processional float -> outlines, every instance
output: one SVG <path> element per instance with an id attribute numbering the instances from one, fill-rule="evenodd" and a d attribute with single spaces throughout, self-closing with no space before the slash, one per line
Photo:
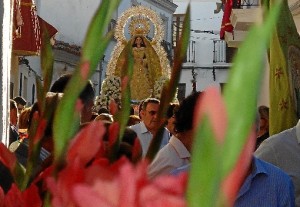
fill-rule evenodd
<path id="1" fill-rule="evenodd" d="M 160 98 L 163 85 L 170 77 L 170 64 L 165 51 L 161 44 L 164 34 L 164 30 L 161 18 L 151 9 L 141 6 L 137 6 L 128 9 L 118 18 L 115 30 L 115 37 L 117 43 L 112 52 L 106 71 L 106 77 L 102 84 L 100 95 L 96 101 L 96 106 L 108 108 L 109 102 L 113 99 L 118 103 L 121 99 L 121 72 L 128 56 L 126 48 L 128 46 L 132 47 L 133 63 L 133 72 L 130 84 L 131 98 L 132 102 L 138 102 L 146 98 L 151 97 Z M 126 28 L 127 28 L 131 37 L 126 37 L 125 32 Z M 154 34 L 152 40 L 148 36 L 151 31 Z"/>

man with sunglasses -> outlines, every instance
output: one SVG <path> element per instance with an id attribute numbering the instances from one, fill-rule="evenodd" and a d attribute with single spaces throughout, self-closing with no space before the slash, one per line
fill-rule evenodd
<path id="1" fill-rule="evenodd" d="M 139 123 L 130 127 L 132 129 L 136 132 L 139 139 L 142 145 L 143 157 L 145 156 L 148 150 L 151 140 L 158 130 L 160 125 L 160 121 L 158 118 L 158 113 L 160 102 L 158 99 L 154 98 L 148 98 L 143 101 L 141 108 L 141 112 L 142 121 Z M 163 137 L 160 148 L 161 148 L 167 144 L 169 140 L 169 131 L 165 128 L 164 130 Z"/>

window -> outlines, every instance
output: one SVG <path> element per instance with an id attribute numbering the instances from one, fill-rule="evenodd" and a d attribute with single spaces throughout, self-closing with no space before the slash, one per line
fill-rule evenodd
<path id="1" fill-rule="evenodd" d="M 177 98 L 180 103 L 185 97 L 186 91 L 186 83 L 179 83 L 178 86 Z"/>

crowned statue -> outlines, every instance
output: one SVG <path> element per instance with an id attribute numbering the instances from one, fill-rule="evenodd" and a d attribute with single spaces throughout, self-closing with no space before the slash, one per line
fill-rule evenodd
<path id="1" fill-rule="evenodd" d="M 138 102 L 149 97 L 154 97 L 159 99 L 161 94 L 162 88 L 164 84 L 170 77 L 170 65 L 165 51 L 161 44 L 162 39 L 164 35 L 164 31 L 160 17 L 151 9 L 141 6 L 136 6 L 125 11 L 118 20 L 115 31 L 115 36 L 117 43 L 112 53 L 111 58 L 107 66 L 106 77 L 102 84 L 102 88 L 96 104 L 106 108 L 111 98 L 118 102 L 121 98 L 120 86 L 122 70 L 124 70 L 124 65 L 128 56 L 128 51 L 124 49 L 128 47 L 132 47 L 133 62 L 133 71 L 130 83 L 131 99 Z M 127 24 L 130 37 L 126 39 L 124 30 Z M 154 37 L 150 39 L 148 36 L 152 27 L 154 30 Z"/>

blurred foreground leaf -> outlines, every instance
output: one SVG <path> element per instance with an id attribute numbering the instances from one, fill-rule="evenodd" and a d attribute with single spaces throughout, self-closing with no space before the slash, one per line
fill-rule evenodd
<path id="1" fill-rule="evenodd" d="M 69 140 L 74 136 L 78 129 L 79 125 L 79 108 L 77 100 L 81 92 L 84 88 L 88 80 L 95 71 L 100 59 L 102 58 L 106 48 L 110 41 L 112 36 L 112 32 L 106 35 L 104 34 L 114 12 L 121 0 L 110 1 L 112 0 L 103 0 L 95 15 L 92 20 L 88 30 L 86 38 L 83 46 L 81 59 L 79 65 L 74 72 L 64 92 L 64 96 L 61 101 L 56 112 L 54 123 L 55 154 L 55 162 L 61 162 L 67 145 Z"/>
<path id="2" fill-rule="evenodd" d="M 158 119 L 163 120 L 167 111 L 167 110 L 175 95 L 177 86 L 179 81 L 182 64 L 185 58 L 187 50 L 189 44 L 190 32 L 190 4 L 188 6 L 183 24 L 183 29 L 179 40 L 176 45 L 177 45 L 174 56 L 174 63 L 171 75 L 170 81 L 165 84 L 161 93 L 160 106 L 158 114 Z M 160 128 L 156 134 L 154 135 L 147 152 L 146 157 L 149 161 L 153 160 L 160 147 L 161 142 L 163 137 L 164 128 L 165 124 L 162 121 Z"/>
<path id="3" fill-rule="evenodd" d="M 279 13 L 280 5 L 276 4 L 271 10 L 265 22 L 252 28 L 249 32 L 246 39 L 240 47 L 234 62 L 224 93 L 224 101 L 227 113 L 226 115 L 228 124 L 226 132 L 224 135 L 222 144 L 217 142 L 216 135 L 212 127 L 216 123 L 212 123 L 209 115 L 205 115 L 197 129 L 192 154 L 192 162 L 187 195 L 187 199 L 190 207 L 201 206 L 206 206 L 210 207 L 218 205 L 226 207 L 225 203 L 220 204 L 219 196 L 221 183 L 225 177 L 233 168 L 236 163 L 242 149 L 253 125 L 256 114 L 257 98 L 261 83 L 267 47 L 272 32 Z"/>

